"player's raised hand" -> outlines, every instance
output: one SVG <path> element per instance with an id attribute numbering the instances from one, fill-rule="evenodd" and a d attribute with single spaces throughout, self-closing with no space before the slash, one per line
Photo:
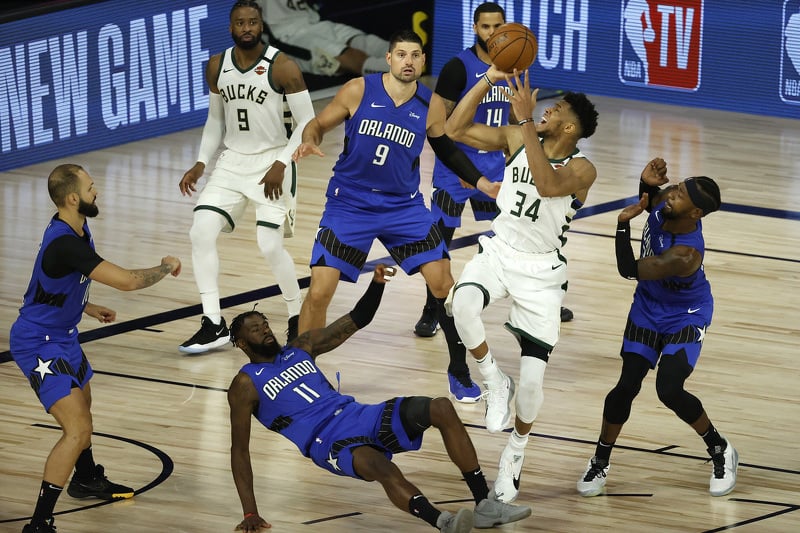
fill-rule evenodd
<path id="1" fill-rule="evenodd" d="M 648 185 L 653 186 L 660 186 L 669 182 L 669 178 L 667 176 L 667 164 L 665 160 L 661 158 L 655 158 L 647 163 L 640 176 L 642 181 Z"/>

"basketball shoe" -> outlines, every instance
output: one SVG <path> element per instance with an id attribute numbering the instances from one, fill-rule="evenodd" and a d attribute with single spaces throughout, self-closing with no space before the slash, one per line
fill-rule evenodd
<path id="1" fill-rule="evenodd" d="M 732 491 L 736 485 L 736 481 L 738 462 L 738 452 L 726 438 L 724 450 L 719 446 L 708 449 L 713 465 L 712 474 L 710 478 L 710 494 L 713 496 L 722 496 L 726 495 Z"/>
<path id="2" fill-rule="evenodd" d="M 521 471 L 524 460 L 524 453 L 514 452 L 507 444 L 500 457 L 498 475 L 494 485 L 494 492 L 498 500 L 505 503 L 510 503 L 516 500 L 519 493 Z"/>
<path id="3" fill-rule="evenodd" d="M 474 513 L 474 527 L 478 529 L 484 529 L 521 520 L 531 515 L 532 511 L 531 507 L 506 503 L 499 500 L 494 492 L 491 492 L 488 497 L 483 500 L 476 505 Z"/>
<path id="4" fill-rule="evenodd" d="M 134 495 L 134 490 L 129 487 L 114 483 L 108 480 L 104 473 L 104 467 L 97 463 L 93 476 L 85 479 L 77 477 L 77 474 L 72 477 L 67 489 L 67 493 L 74 498 L 84 498 L 93 497 L 105 500 L 131 499 Z"/>
<path id="5" fill-rule="evenodd" d="M 492 387 L 488 382 L 484 382 L 486 389 L 484 396 L 486 400 L 485 422 L 487 430 L 492 433 L 502 431 L 509 423 L 511 416 L 510 406 L 513 399 L 515 388 L 512 378 L 502 373 L 503 377 L 499 387 Z"/>
<path id="6" fill-rule="evenodd" d="M 184 353 L 193 354 L 203 353 L 209 350 L 223 346 L 230 341 L 230 333 L 223 317 L 219 325 L 215 325 L 207 316 L 203 316 L 201 320 L 201 327 L 192 337 L 179 346 L 179 351 Z"/>
<path id="7" fill-rule="evenodd" d="M 54 518 L 51 517 L 44 522 L 40 522 L 36 524 L 30 523 L 25 525 L 22 530 L 22 533 L 57 533 L 56 527 L 54 525 Z"/>
<path id="8" fill-rule="evenodd" d="M 439 328 L 437 309 L 427 306 L 423 308 L 422 314 L 415 326 L 414 331 L 415 335 L 422 337 L 431 337 L 435 336 Z"/>
<path id="9" fill-rule="evenodd" d="M 451 394 L 456 401 L 463 403 L 476 403 L 481 399 L 482 395 L 480 388 L 471 378 L 469 374 L 464 377 L 457 377 L 448 372 L 449 388 Z"/>
<path id="10" fill-rule="evenodd" d="M 592 457 L 589 462 L 585 474 L 577 481 L 577 490 L 580 495 L 586 497 L 596 496 L 602 494 L 605 490 L 606 479 L 610 467 L 610 463 L 597 459 L 596 457 Z"/>
<path id="11" fill-rule="evenodd" d="M 447 511 L 443 511 L 437 520 L 437 526 L 442 533 L 467 533 L 473 530 L 473 512 L 469 509 L 461 509 L 455 514 L 451 513 Z"/>

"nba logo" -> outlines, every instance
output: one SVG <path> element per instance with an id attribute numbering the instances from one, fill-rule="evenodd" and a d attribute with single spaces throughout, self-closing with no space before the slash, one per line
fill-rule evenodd
<path id="1" fill-rule="evenodd" d="M 779 91 L 782 100 L 787 103 L 800 104 L 800 0 L 785 0 L 783 8 L 783 17 L 782 32 L 780 86 Z"/>
<path id="2" fill-rule="evenodd" d="M 703 12 L 703 0 L 622 0 L 620 38 L 619 79 L 625 84 L 688 91 L 695 91 L 700 87 L 701 71 Z"/>

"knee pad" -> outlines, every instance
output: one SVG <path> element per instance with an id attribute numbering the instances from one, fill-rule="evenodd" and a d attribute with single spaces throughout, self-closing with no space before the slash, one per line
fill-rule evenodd
<path id="1" fill-rule="evenodd" d="M 456 328 L 464 346 L 468 349 L 473 349 L 480 345 L 486 338 L 484 326 L 481 319 L 481 313 L 488 302 L 488 298 L 481 288 L 475 285 L 466 284 L 457 286 L 454 292 L 452 302 L 452 313 Z"/>
<path id="2" fill-rule="evenodd" d="M 219 214 L 213 211 L 206 209 L 199 209 L 194 212 L 192 225 L 189 232 L 190 238 L 193 248 L 215 246 L 216 240 L 219 234 L 226 225 L 226 220 Z"/>
<path id="3" fill-rule="evenodd" d="M 640 391 L 642 382 L 650 368 L 647 360 L 639 355 L 631 353 L 622 353 L 623 365 L 619 380 L 615 387 L 608 393 L 605 400 L 603 416 L 609 422 L 613 424 L 624 424 L 629 418 L 633 401 Z"/>
<path id="4" fill-rule="evenodd" d="M 399 407 L 399 417 L 405 431 L 412 440 L 417 436 L 421 434 L 431 426 L 430 412 L 432 399 L 429 397 L 417 396 L 405 397 Z"/>
<path id="5" fill-rule="evenodd" d="M 697 420 L 704 411 L 700 400 L 684 389 L 684 383 L 693 370 L 685 354 L 681 349 L 676 355 L 662 356 L 656 379 L 656 389 L 659 400 L 685 422 L 690 424 Z"/>
<path id="6" fill-rule="evenodd" d="M 273 262 L 283 250 L 283 232 L 281 228 L 271 228 L 259 225 L 256 230 L 257 244 L 262 254 L 268 261 Z"/>
<path id="7" fill-rule="evenodd" d="M 534 422 L 543 403 L 544 398 L 543 387 L 543 379 L 546 367 L 546 361 L 535 357 L 523 356 L 520 363 L 520 372 L 519 385 L 517 389 L 515 404 L 516 410 L 516 416 L 524 423 L 529 424 Z"/>

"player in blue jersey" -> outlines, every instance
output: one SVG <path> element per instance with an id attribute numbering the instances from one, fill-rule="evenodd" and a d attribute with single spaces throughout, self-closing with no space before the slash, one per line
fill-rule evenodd
<path id="1" fill-rule="evenodd" d="M 480 467 L 473 444 L 451 402 L 446 398 L 432 398 L 420 396 L 398 397 L 379 404 L 369 405 L 359 403 L 351 396 L 340 394 L 330 383 L 315 364 L 316 357 L 338 347 L 358 330 L 370 323 L 380 304 L 385 284 L 396 271 L 381 264 L 376 267 L 371 283 L 353 310 L 325 328 L 306 331 L 283 347 L 278 344 L 265 316 L 256 310 L 241 314 L 231 324 L 231 341 L 250 358 L 232 381 L 228 394 L 231 422 L 231 465 L 244 516 L 235 529 L 250 532 L 271 526 L 260 515 L 255 498 L 249 448 L 252 416 L 269 429 L 281 434 L 293 442 L 304 456 L 331 473 L 380 483 L 394 505 L 445 532 L 469 532 L 473 527 L 486 528 L 523 519 L 531 514 L 530 507 L 500 503 L 490 491 Z M 439 430 L 451 460 L 459 469 L 475 500 L 474 510 L 462 509 L 455 514 L 436 509 L 417 487 L 408 480 L 391 459 L 393 454 L 420 449 L 424 431 L 432 426 Z"/>
<path id="2" fill-rule="evenodd" d="M 162 258 L 160 265 L 145 269 L 127 270 L 102 259 L 96 252 L 86 218 L 96 217 L 99 211 L 96 203 L 97 193 L 90 175 L 80 165 L 64 164 L 53 169 L 48 179 L 49 195 L 58 209 L 45 231 L 18 317 L 10 330 L 10 353 L 46 411 L 52 415 L 62 429 L 62 436 L 52 449 L 46 461 L 40 493 L 31 522 L 24 527 L 23 533 L 47 533 L 56 531 L 53 522 L 53 509 L 74 467 L 75 471 L 66 492 L 74 498 L 94 497 L 109 500 L 133 497 L 134 489 L 110 482 L 105 476 L 103 466 L 95 464 L 91 447 L 92 422 L 90 381 L 93 371 L 78 341 L 78 325 L 84 313 L 104 323 L 114 322 L 116 315 L 114 310 L 89 302 L 89 290 L 92 280 L 126 291 L 149 287 L 170 274 L 177 276 L 181 269 L 180 260 L 170 256 Z"/>
<path id="3" fill-rule="evenodd" d="M 345 122 L 344 148 L 335 164 L 327 192 L 327 201 L 312 250 L 311 265 L 311 284 L 301 310 L 299 332 L 325 326 L 327 309 L 340 279 L 355 282 L 376 238 L 383 244 L 400 267 L 410 275 L 420 271 L 437 300 L 437 305 L 442 305 L 453 282 L 448 252 L 440 230 L 420 193 L 420 157 L 426 137 L 439 158 L 451 167 L 464 180 L 490 196 L 496 196 L 500 184 L 490 182 L 443 132 L 435 132 L 428 111 L 432 92 L 418 81 L 423 71 L 425 58 L 420 37 L 412 31 L 401 31 L 392 36 L 387 57 L 391 72 L 357 78 L 345 83 L 332 100 L 303 130 L 303 142 L 295 153 L 295 160 L 311 154 L 324 155 L 319 148 L 324 133 Z M 446 317 L 441 323 L 451 351 L 463 350 L 451 317 Z M 471 381 L 465 362 L 463 379 Z"/>
<path id="4" fill-rule="evenodd" d="M 684 384 L 694 370 L 713 315 L 713 296 L 703 268 L 705 247 L 701 219 L 720 208 L 720 191 L 713 179 L 704 176 L 692 177 L 662 189 L 658 188 L 668 182 L 666 161 L 657 157 L 649 162 L 641 174 L 639 202 L 626 207 L 619 215 L 615 242 L 618 270 L 623 277 L 638 280 L 624 333 L 621 351 L 622 367 L 618 382 L 605 398 L 601 430 L 594 457 L 590 459 L 585 474 L 577 481 L 577 491 L 584 496 L 596 496 L 604 491 L 613 446 L 630 414 L 632 404 L 648 371 L 657 367 L 656 388 L 659 400 L 696 431 L 706 444 L 713 463 L 709 489 L 712 496 L 723 496 L 735 489 L 738 454 L 728 439 L 720 435 L 710 420 L 699 399 L 684 389 Z M 636 260 L 630 243 L 630 221 L 645 210 L 650 213 L 643 230 L 640 259 Z"/>

